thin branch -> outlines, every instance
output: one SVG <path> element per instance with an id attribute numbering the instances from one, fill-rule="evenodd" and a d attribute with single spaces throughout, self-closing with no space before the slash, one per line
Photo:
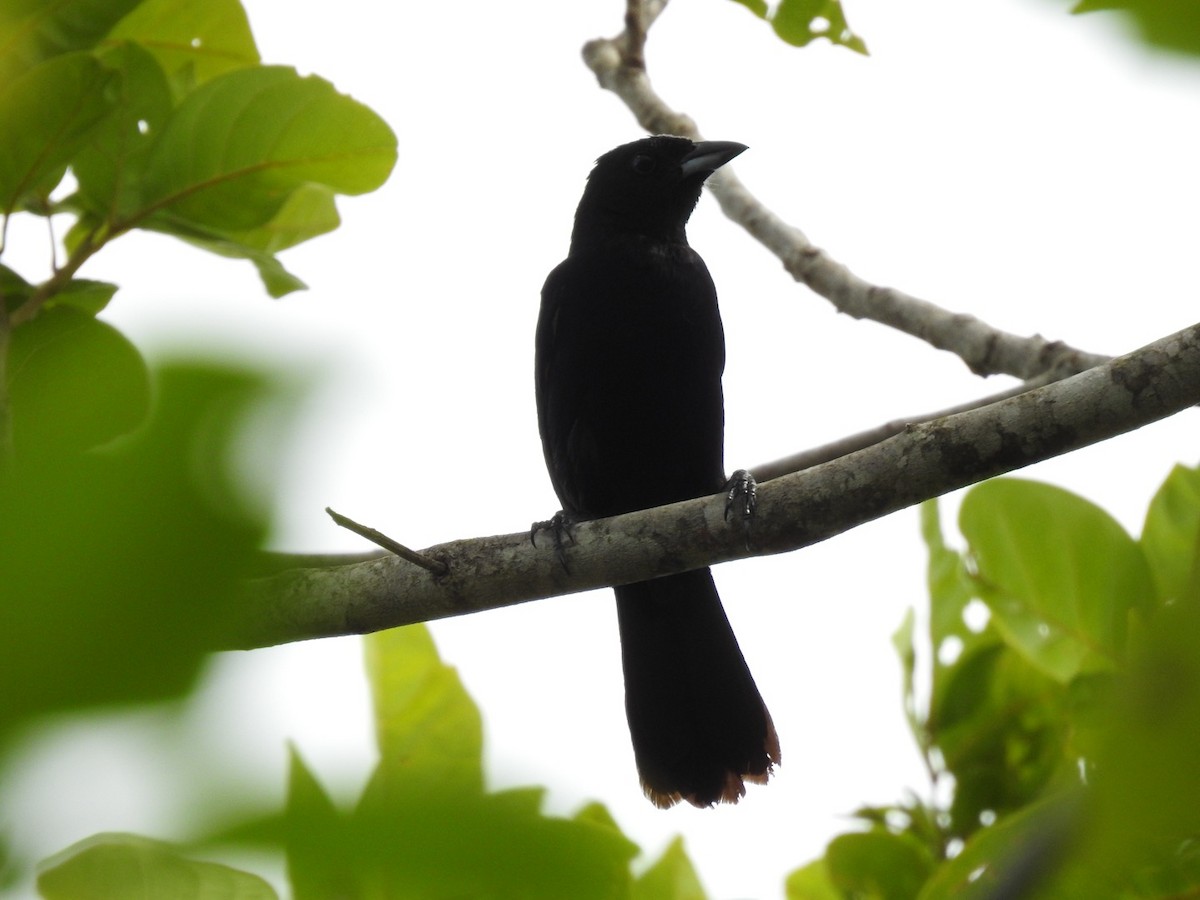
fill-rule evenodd
<path id="1" fill-rule="evenodd" d="M 1109 357 L 1083 351 L 1037 335 L 1026 337 L 999 330 L 970 315 L 950 312 L 932 303 L 891 288 L 874 285 L 862 279 L 811 242 L 801 230 L 783 221 L 763 204 L 741 183 L 728 165 L 707 181 L 726 215 L 739 224 L 780 259 L 791 276 L 831 302 L 837 310 L 857 318 L 869 318 L 958 355 L 977 375 L 1008 374 L 1026 380 L 1051 371 L 1062 378 L 1103 362 Z M 699 130 L 693 119 L 674 110 L 654 90 L 646 71 L 642 44 L 653 17 L 627 13 L 626 21 L 640 22 L 640 32 L 633 36 L 626 31 L 614 38 L 589 41 L 583 49 L 584 60 L 603 87 L 617 94 L 647 131 L 699 138 Z M 661 4 L 630 0 L 630 4 L 660 8 Z"/>
<path id="2" fill-rule="evenodd" d="M 29 298 L 12 312 L 10 321 L 13 328 L 34 318 L 48 300 L 64 289 L 84 263 L 102 247 L 108 238 L 97 240 L 95 231 L 88 233 L 60 268 L 56 268 L 50 278 L 39 284 Z"/>
<path id="3" fill-rule="evenodd" d="M 928 422 L 955 414 L 985 407 L 1060 379 L 1059 377 L 1046 374 L 1003 391 L 934 412 L 896 419 L 877 426 L 795 454 L 750 469 L 760 483 L 809 468 L 866 448 L 901 433 L 914 425 Z"/>
<path id="4" fill-rule="evenodd" d="M 1072 377 L 980 408 L 911 426 L 888 440 L 804 471 L 776 478 L 759 486 L 753 548 L 746 549 L 741 528 L 724 521 L 724 494 L 576 525 L 568 574 L 548 550 L 530 547 L 528 532 L 451 542 L 422 552 L 447 563 L 449 572 L 441 579 L 392 557 L 331 569 L 293 570 L 246 583 L 240 620 L 232 624 L 225 645 L 246 648 L 326 636 L 360 633 L 665 575 L 749 556 L 782 553 L 808 546 L 890 513 L 958 488 L 1125 433 L 1200 403 L 1200 325 L 1195 325 L 1134 352 Z"/>
<path id="5" fill-rule="evenodd" d="M 437 577 L 444 575 L 448 572 L 445 562 L 417 553 L 378 530 L 361 524 L 327 507 L 325 511 L 339 526 L 347 529 L 405 560 L 424 569 Z"/>

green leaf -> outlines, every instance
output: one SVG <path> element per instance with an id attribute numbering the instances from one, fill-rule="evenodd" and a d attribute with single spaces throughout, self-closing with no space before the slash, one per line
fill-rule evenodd
<path id="1" fill-rule="evenodd" d="M 14 270 L 0 263 L 0 300 L 10 312 L 20 306 L 34 294 L 34 287 Z"/>
<path id="2" fill-rule="evenodd" d="M 218 897 L 224 900 L 276 900 L 278 894 L 259 876 L 215 863 L 188 859 L 168 844 L 130 834 L 102 834 L 83 840 L 43 863 L 38 879 L 39 894 L 46 900 L 109 900 L 116 897 L 125 900 L 207 900 Z"/>
<path id="3" fill-rule="evenodd" d="M 574 821 L 590 824 L 609 831 L 619 832 L 619 826 L 609 810 L 604 804 L 594 801 L 579 809 L 573 817 Z"/>
<path id="4" fill-rule="evenodd" d="M 335 230 L 340 223 L 332 189 L 320 184 L 308 183 L 299 186 L 289 194 L 287 199 L 272 219 L 258 228 L 230 236 L 237 245 L 272 254 L 285 250 L 311 238 Z"/>
<path id="5" fill-rule="evenodd" d="M 169 366 L 155 377 L 154 411 L 140 430 L 98 451 L 20 457 L 0 482 L 0 575 L 4 601 L 0 609 L 0 657 L 5 663 L 5 677 L 0 680 L 0 737 L 35 714 L 94 705 L 173 698 L 189 689 L 209 651 L 229 644 L 236 617 L 236 587 L 252 568 L 267 525 L 252 509 L 227 465 L 245 422 L 269 399 L 277 410 L 282 391 L 259 376 L 208 366 Z M 42 413 L 49 419 L 69 414 L 59 402 L 47 398 Z M 68 307 L 50 311 L 71 314 L 95 326 L 97 321 Z M 268 490 L 270 473 L 258 473 L 258 490 Z"/>
<path id="6" fill-rule="evenodd" d="M 955 683 L 962 669 L 955 664 L 996 643 L 996 634 L 988 629 L 972 629 L 966 622 L 967 609 L 975 597 L 972 582 L 962 555 L 947 546 L 942 533 L 938 503 L 935 499 L 921 505 L 921 533 L 928 552 L 927 580 L 930 597 L 930 644 L 933 655 L 929 719 L 939 721 L 945 718 L 946 694 L 956 689 Z M 926 741 L 918 733 L 919 741 L 924 748 Z"/>
<path id="7" fill-rule="evenodd" d="M 482 732 L 478 711 L 464 690 L 454 670 L 441 662 L 425 626 L 409 626 L 367 636 L 367 665 L 375 706 L 381 760 L 354 814 L 347 866 L 355 875 L 363 893 L 370 896 L 518 896 L 601 898 L 626 895 L 630 881 L 628 863 L 638 849 L 594 809 L 572 820 L 544 816 L 540 811 L 543 789 L 524 789 L 484 795 L 481 766 Z"/>
<path id="8" fill-rule="evenodd" d="M 54 58 L 31 69 L 7 83 L 0 83 L 0 120 L 4 126 L 0 131 L 0 214 L 8 214 L 34 199 L 45 199 L 60 180 L 67 164 L 99 121 L 110 113 L 114 105 L 112 90 L 116 76 L 89 54 L 77 53 Z"/>
<path id="9" fill-rule="evenodd" d="M 158 130 L 143 163 L 127 166 L 122 183 L 138 187 L 139 197 L 120 206 L 136 225 L 170 234 L 217 253 L 254 262 L 270 294 L 277 297 L 304 287 L 304 283 L 286 270 L 274 254 L 337 227 L 339 220 L 333 196 L 373 191 L 385 181 L 396 160 L 396 135 L 370 109 L 337 92 L 327 82 L 315 77 L 300 78 L 291 68 L 259 67 L 222 74 L 189 95 Z"/>
<path id="10" fill-rule="evenodd" d="M 173 113 L 153 147 L 143 175 L 143 203 L 160 211 L 154 227 L 170 231 L 176 220 L 226 233 L 241 233 L 264 226 L 278 214 L 294 189 L 311 182 L 348 195 L 375 190 L 385 181 L 396 160 L 396 135 L 370 109 L 335 91 L 331 84 L 315 76 L 301 77 L 290 67 L 258 67 L 233 71 L 213 79 L 189 95 Z"/>
<path id="11" fill-rule="evenodd" d="M 974 487 L 965 497 L 960 512 L 960 525 L 978 569 L 977 588 L 993 614 L 992 622 L 1006 640 L 1046 673 L 1064 683 L 1081 673 L 1108 669 L 1122 658 L 1130 614 L 1153 603 L 1154 587 L 1139 547 L 1113 518 L 1097 506 L 1060 488 L 1006 477 Z"/>
<path id="12" fill-rule="evenodd" d="M 950 806 L 949 833 L 962 838 L 978 829 L 984 813 L 1003 814 L 1027 803 L 1038 795 L 1053 778 L 1072 763 L 1064 754 L 1070 726 L 1067 718 L 1065 688 L 1029 664 L 1021 655 L 999 642 L 980 646 L 963 655 L 945 674 L 947 686 L 939 706 L 931 712 L 929 728 L 946 768 L 955 778 L 955 791 Z"/>
<path id="13" fill-rule="evenodd" d="M 634 882 L 631 900 L 704 900 L 707 896 L 691 861 L 687 854 L 682 837 L 676 836 L 668 846 L 659 859 Z"/>
<path id="14" fill-rule="evenodd" d="M 73 51 L 92 49 L 127 12 L 137 6 L 140 0 L 64 0 L 57 2 L 42 0 L 6 0 L 0 6 L 0 85 L 7 84 L 19 74 L 52 57 Z"/>
<path id="15" fill-rule="evenodd" d="M 1142 40 L 1159 48 L 1200 56 L 1200 5 L 1188 0 L 1080 0 L 1071 11 L 1075 14 L 1098 11 L 1119 11 L 1136 26 Z"/>
<path id="16" fill-rule="evenodd" d="M 832 880 L 826 860 L 822 857 L 790 873 L 786 880 L 785 888 L 787 900 L 844 900 L 845 894 L 835 886 Z"/>
<path id="17" fill-rule="evenodd" d="M 134 429 L 145 419 L 150 407 L 149 374 L 138 350 L 114 328 L 59 297 L 59 303 L 13 331 L 8 374 L 16 459 L 58 458 L 96 446 Z M 66 294 L 67 299 L 85 300 L 89 291 L 86 283 L 76 283 L 76 289 Z M 104 288 L 97 287 L 92 296 L 109 294 Z"/>
<path id="18" fill-rule="evenodd" d="M 149 149 L 172 111 L 172 101 L 165 74 L 154 56 L 136 44 L 122 43 L 101 54 L 100 58 L 107 69 L 118 76 L 112 93 L 114 110 L 94 131 L 72 161 L 72 167 L 80 187 L 69 201 L 77 211 L 91 214 L 97 221 L 111 224 L 134 214 L 141 204 L 141 179 Z"/>
<path id="19" fill-rule="evenodd" d="M 865 42 L 849 28 L 841 3 L 837 0 L 782 0 L 770 19 L 776 34 L 786 42 L 795 46 L 804 46 L 817 38 L 824 38 L 835 44 L 865 55 L 867 51 Z"/>
<path id="20" fill-rule="evenodd" d="M 189 243 L 222 256 L 250 260 L 256 267 L 271 297 L 277 298 L 306 287 L 305 283 L 284 268 L 274 254 L 310 238 L 334 230 L 340 223 L 332 191 L 322 185 L 304 184 L 293 191 L 273 219 L 262 226 L 245 232 L 224 234 L 208 229 L 196 228 L 185 231 L 180 223 L 174 223 L 173 234 Z"/>
<path id="21" fill-rule="evenodd" d="M 949 809 L 949 823 L 936 829 L 958 837 L 968 836 L 980 827 L 982 814 L 998 815 L 1026 804 L 1070 762 L 1065 749 L 1071 732 L 1067 721 L 1067 690 L 1002 641 L 994 617 L 982 616 L 968 623 L 979 582 L 970 575 L 963 557 L 945 545 L 935 502 L 922 505 L 922 534 L 929 551 L 930 637 L 934 652 L 930 705 L 923 731 L 917 737 L 933 768 L 946 770 L 954 776 L 955 790 Z"/>
<path id="22" fill-rule="evenodd" d="M 354 875 L 345 867 L 349 855 L 347 820 L 336 809 L 333 803 L 295 749 L 291 748 L 289 754 L 289 779 L 287 796 L 285 833 L 289 882 L 294 900 L 324 900 L 331 897 L 353 896 Z"/>
<path id="23" fill-rule="evenodd" d="M 589 820 L 548 817 L 529 807 L 530 792 L 507 792 L 495 795 L 472 795 L 455 790 L 423 791 L 413 784 L 407 793 L 378 791 L 374 779 L 354 816 L 353 870 L 366 896 L 607 898 L 627 896 L 630 889 L 629 863 L 637 848 L 612 827 Z"/>
<path id="24" fill-rule="evenodd" d="M 253 254 L 248 256 L 258 272 L 261 280 L 270 297 L 277 299 L 297 291 L 306 290 L 308 286 L 305 282 L 287 270 L 277 258 L 264 254 Z"/>
<path id="25" fill-rule="evenodd" d="M 893 634 L 892 643 L 900 659 L 902 672 L 902 700 L 906 718 L 912 733 L 924 749 L 925 743 L 924 729 L 917 705 L 915 691 L 916 652 L 914 643 L 915 623 L 915 612 L 909 607 L 901 624 Z"/>
<path id="26" fill-rule="evenodd" d="M 379 777 L 399 781 L 422 790 L 482 790 L 482 724 L 478 709 L 464 688 L 455 669 L 442 663 L 426 626 L 416 625 L 368 635 L 365 640 L 366 664 L 373 696 L 377 740 L 381 757 Z"/>
<path id="27" fill-rule="evenodd" d="M 1148 509 L 1140 541 L 1141 548 L 1148 562 L 1161 599 L 1183 600 L 1200 596 L 1200 469 L 1176 465 L 1153 499 Z"/>
<path id="28" fill-rule="evenodd" d="M 1107 746 L 1097 762 L 1096 791 L 1098 798 L 1096 855 L 1105 865 L 1135 871 L 1140 861 L 1164 857 L 1192 843 L 1200 832 L 1200 804 L 1196 803 L 1195 785 L 1200 784 L 1200 661 L 1200 607 L 1192 597 L 1189 602 L 1167 607 L 1155 618 L 1140 641 L 1112 711 Z"/>
<path id="29" fill-rule="evenodd" d="M 1116 896 L 1112 893 L 1091 891 L 1047 893 L 1036 891 L 1053 878 L 1058 868 L 1075 845 L 1074 839 L 1080 830 L 1080 797 L 1074 792 L 1058 795 L 1033 803 L 979 831 L 968 840 L 960 853 L 940 866 L 917 896 L 922 900 L 992 900 L 1004 897 L 1087 897 Z"/>
<path id="30" fill-rule="evenodd" d="M 766 0 L 733 0 L 746 7 L 758 17 L 765 19 L 769 11 L 769 7 Z"/>
<path id="31" fill-rule="evenodd" d="M 827 847 L 825 860 L 831 880 L 845 895 L 882 900 L 907 900 L 914 897 L 933 869 L 933 860 L 927 849 L 912 836 L 878 830 L 868 832 L 844 834 L 834 838 Z"/>
<path id="32" fill-rule="evenodd" d="M 61 306 L 70 307 L 92 316 L 96 315 L 106 307 L 118 289 L 117 285 L 106 282 L 84 279 L 73 279 L 46 301 L 45 308 L 49 310 Z"/>
<path id="33" fill-rule="evenodd" d="M 179 96 L 221 74 L 257 64 L 260 58 L 241 0 L 209 0 L 199 3 L 194 0 L 143 0 L 133 11 L 119 22 L 108 37 L 113 41 L 133 41 L 154 53 Z"/>

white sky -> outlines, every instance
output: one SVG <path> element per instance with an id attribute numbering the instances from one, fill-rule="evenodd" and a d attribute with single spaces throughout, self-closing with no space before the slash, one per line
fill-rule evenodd
<path id="1" fill-rule="evenodd" d="M 123 238 L 81 273 L 123 285 L 106 316 L 154 358 L 200 343 L 218 353 L 282 364 L 315 387 L 291 449 L 269 465 L 282 473 L 279 547 L 296 550 L 362 550 L 362 543 L 325 518 L 327 504 L 418 548 L 449 539 L 520 530 L 558 508 L 541 463 L 532 393 L 532 340 L 542 279 L 565 253 L 574 208 L 593 158 L 641 133 L 618 99 L 599 90 L 578 57 L 583 41 L 620 30 L 619 0 L 397 5 L 341 0 L 335 13 L 281 0 L 245 0 L 264 58 L 320 74 L 383 114 L 400 136 L 400 166 L 376 195 L 342 202 L 343 228 L 284 256 L 312 290 L 275 302 L 265 296 L 252 269 L 152 235 Z M 847 15 L 873 51 L 869 59 L 826 46 L 790 49 L 743 8 L 721 0 L 675 2 L 654 28 L 647 51 L 652 79 L 666 101 L 696 117 L 705 136 L 750 144 L 735 169 L 766 203 L 859 274 L 1021 333 L 1038 332 L 1096 352 L 1122 353 L 1195 321 L 1200 271 L 1200 64 L 1152 55 L 1121 39 L 1113 17 L 1072 18 L 1053 0 L 847 1 Z M 716 572 L 727 610 L 781 735 L 784 764 L 776 779 L 732 809 L 655 811 L 639 791 L 624 718 L 615 617 L 607 590 L 435 624 L 435 638 L 483 708 L 492 785 L 548 784 L 551 808 L 564 813 L 599 798 L 652 856 L 681 831 L 713 897 L 780 897 L 785 873 L 820 853 L 858 805 L 888 803 L 928 789 L 900 710 L 900 673 L 889 640 L 907 607 L 926 605 L 916 513 L 908 510 L 801 553 L 722 566 Z M 4 803 L 26 848 L 44 855 L 97 830 L 135 830 L 165 837 L 194 799 L 171 766 L 234 766 L 281 788 L 287 738 L 344 797 L 352 796 L 373 757 L 357 639 L 339 639 L 221 658 L 202 696 L 174 730 L 150 714 L 132 731 L 100 721 L 30 743 Z M 730 469 L 766 461 L 895 418 L 1000 390 L 1008 382 L 975 379 L 958 360 L 874 324 L 851 321 L 800 286 L 704 198 L 689 231 L 717 281 L 728 335 L 726 457 Z M 1196 462 L 1200 423 L 1192 413 L 1024 473 L 1081 491 L 1136 531 L 1150 494 L 1175 461 Z M 11 262 L 33 279 L 42 234 L 14 232 Z"/>

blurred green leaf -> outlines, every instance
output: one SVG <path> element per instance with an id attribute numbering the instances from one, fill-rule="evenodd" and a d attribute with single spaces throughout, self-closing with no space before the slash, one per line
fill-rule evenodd
<path id="1" fill-rule="evenodd" d="M 350 868 L 370 896 L 447 896 L 608 898 L 627 895 L 630 888 L 629 864 L 637 848 L 618 831 L 594 821 L 551 817 L 529 807 L 530 792 L 482 794 L 451 790 L 427 792 L 414 785 L 384 793 L 374 788 L 382 781 L 374 778 L 354 816 L 354 860 Z"/>
<path id="2" fill-rule="evenodd" d="M 1099 11 L 1120 11 L 1136 26 L 1142 40 L 1157 47 L 1191 55 L 1200 55 L 1200 5 L 1192 0 L 1080 0 L 1071 11 L 1078 14 Z"/>
<path id="3" fill-rule="evenodd" d="M 1106 745 L 1097 765 L 1098 826 L 1092 855 L 1108 870 L 1133 874 L 1148 861 L 1160 870 L 1178 865 L 1180 854 L 1195 853 L 1196 836 L 1200 834 L 1200 805 L 1196 801 L 1196 787 L 1200 782 L 1200 632 L 1200 605 L 1194 596 L 1186 603 L 1165 607 L 1140 640 L 1127 678 L 1121 684 L 1112 711 Z"/>
<path id="4" fill-rule="evenodd" d="M 907 900 L 915 896 L 933 868 L 933 860 L 926 848 L 911 836 L 878 830 L 868 832 L 843 834 L 834 838 L 827 847 L 825 861 L 831 882 L 847 896 L 885 900 Z"/>
<path id="5" fill-rule="evenodd" d="M 638 849 L 621 834 L 603 809 L 593 806 L 571 820 L 541 814 L 542 788 L 524 789 L 484 794 L 481 767 L 482 736 L 478 712 L 452 669 L 441 663 L 425 626 L 410 626 L 367 637 L 367 666 L 375 702 L 381 760 L 349 822 L 346 842 L 333 841 L 312 885 L 347 872 L 354 880 L 353 894 L 363 896 L 449 896 L 605 898 L 627 895 L 631 881 L 628 865 Z M 321 801 L 313 787 L 294 777 L 292 797 L 307 796 L 308 820 L 318 822 L 317 836 L 330 843 Z"/>
<path id="6" fill-rule="evenodd" d="M 62 306 L 69 307 L 94 317 L 106 307 L 118 289 L 117 285 L 106 282 L 84 279 L 72 279 L 50 299 L 46 301 L 46 310 Z"/>
<path id="7" fill-rule="evenodd" d="M 427 627 L 411 626 L 377 633 L 365 637 L 366 664 L 374 703 L 377 742 L 381 756 L 380 771 L 384 777 L 394 776 L 409 786 L 432 791 L 453 789 L 482 792 L 482 724 L 478 709 L 465 690 L 455 669 L 442 663 Z"/>
<path id="8" fill-rule="evenodd" d="M 867 51 L 865 42 L 849 28 L 840 0 L 782 0 L 769 18 L 777 35 L 786 42 L 795 46 L 804 46 L 817 39 L 824 38 L 835 44 L 865 55 Z M 757 13 L 760 5 L 755 2 L 745 4 Z"/>
<path id="9" fill-rule="evenodd" d="M 249 414 L 276 392 L 261 376 L 203 365 L 176 365 L 157 374 L 155 409 L 143 429 L 100 451 L 19 458 L 0 484 L 0 659 L 5 659 L 6 675 L 0 682 L 0 735 L 36 713 L 99 704 L 154 700 L 180 695 L 191 684 L 206 654 L 226 636 L 236 584 L 251 569 L 266 523 L 250 511 L 229 471 L 230 448 Z M 43 407 L 47 418 L 65 415 L 58 402 L 75 403 L 68 398 Z M 63 307 L 52 311 L 99 324 L 79 312 Z"/>
<path id="10" fill-rule="evenodd" d="M 619 831 L 619 826 L 606 806 L 600 802 L 592 801 L 577 811 L 573 818 L 577 822 L 587 823 L 606 831 Z"/>
<path id="11" fill-rule="evenodd" d="M 634 882 L 630 900 L 704 900 L 707 896 L 685 848 L 682 837 L 677 836 L 671 842 L 657 861 Z"/>
<path id="12" fill-rule="evenodd" d="M 915 632 L 915 614 L 913 609 L 909 607 L 901 624 L 892 635 L 892 644 L 901 662 L 902 680 L 902 699 L 905 715 L 911 732 L 923 750 L 927 742 L 924 725 L 918 709 L 915 691 L 915 679 L 917 658 L 914 640 Z"/>
<path id="13" fill-rule="evenodd" d="M 22 72 L 54 56 L 74 51 L 91 49 L 130 10 L 137 6 L 140 0 L 6 0 L 0 6 L 0 85 L 6 84 Z"/>
<path id="14" fill-rule="evenodd" d="M 831 878 L 826 860 L 823 856 L 791 872 L 786 879 L 785 890 L 787 900 L 844 900 L 845 894 L 835 886 Z"/>
<path id="15" fill-rule="evenodd" d="M 167 898 L 174 900 L 275 900 L 278 896 L 266 881 L 255 875 L 215 863 L 189 859 L 168 844 L 129 834 L 100 834 L 77 843 L 44 863 L 38 878 L 39 895 L 47 900 L 160 900 Z"/>
<path id="16" fill-rule="evenodd" d="M 969 543 L 978 571 L 976 587 L 993 614 L 992 622 L 1009 643 L 1042 670 L 1064 683 L 1084 671 L 1105 670 L 1121 660 L 1131 612 L 1150 607 L 1155 591 L 1146 563 L 1136 542 L 1104 510 L 1061 488 L 1007 477 L 976 486 L 964 498 L 960 513 L 960 528 Z"/>
<path id="17" fill-rule="evenodd" d="M 289 754 L 289 779 L 286 810 L 286 845 L 289 881 L 294 900 L 322 900 L 326 898 L 354 896 L 354 875 L 344 867 L 352 855 L 348 843 L 347 818 L 337 811 L 332 801 L 293 747 Z"/>
<path id="18" fill-rule="evenodd" d="M 930 637 L 934 652 L 930 705 L 925 725 L 925 746 L 936 748 L 935 758 L 955 777 L 955 791 L 949 807 L 948 833 L 964 837 L 979 828 L 983 813 L 1001 814 L 1034 798 L 1062 765 L 1067 726 L 1064 720 L 1064 692 L 1056 682 L 1040 672 L 1002 641 L 991 619 L 972 629 L 965 618 L 978 583 L 970 576 L 963 556 L 947 547 L 942 536 L 936 503 L 922 506 L 922 534 L 929 552 Z"/>
<path id="19" fill-rule="evenodd" d="M 12 332 L 8 374 L 16 459 L 61 458 L 96 446 L 134 429 L 142 422 L 150 409 L 149 374 L 138 350 L 112 326 L 63 301 Z M 88 292 L 82 286 L 71 293 L 79 300 Z"/>
<path id="20" fill-rule="evenodd" d="M 8 214 L 18 209 L 31 198 L 46 198 L 61 179 L 66 166 L 97 123 L 110 114 L 115 102 L 112 89 L 116 76 L 88 53 L 74 53 L 49 59 L 10 81 L 0 83 L 0 121 L 4 126 L 0 131 L 0 214 Z"/>
<path id="21" fill-rule="evenodd" d="M 984 813 L 1001 815 L 1034 800 L 1069 763 L 1063 751 L 1071 728 L 1066 716 L 1063 686 L 1030 665 L 1021 655 L 999 643 L 981 647 L 963 656 L 950 671 L 951 682 L 930 726 L 946 767 L 954 776 L 955 791 L 949 806 L 949 832 L 956 836 L 967 836 L 980 827 Z"/>
<path id="22" fill-rule="evenodd" d="M 31 297 L 35 288 L 15 271 L 0 263 L 0 302 L 4 303 L 7 310 L 11 312 Z"/>
<path id="23" fill-rule="evenodd" d="M 1058 870 L 1081 837 L 1084 807 L 1081 793 L 1071 791 L 1040 800 L 1004 817 L 973 835 L 956 856 L 940 865 L 916 896 L 921 900 L 997 900 L 1001 898 L 1076 898 L 1081 899 L 1114 895 L 1096 891 L 1097 883 L 1090 883 L 1091 892 L 1067 890 L 1068 884 L 1060 878 Z M 1050 881 L 1056 881 L 1061 891 L 1045 894 L 1040 891 Z"/>
<path id="24" fill-rule="evenodd" d="M 960 717 L 949 712 L 957 703 L 952 695 L 948 700 L 947 695 L 961 694 L 959 680 L 968 669 L 964 663 L 998 642 L 996 634 L 988 628 L 970 628 L 966 620 L 967 609 L 975 596 L 974 586 L 962 555 L 948 547 L 942 534 L 939 507 L 936 500 L 921 505 L 921 535 L 928 552 L 927 581 L 930 598 L 930 644 L 932 652 L 932 679 L 929 714 L 929 727 L 938 728 L 945 722 Z"/>
<path id="25" fill-rule="evenodd" d="M 769 6 L 765 0 L 733 0 L 737 3 L 746 7 L 758 17 L 763 19 L 767 18 L 769 11 Z"/>
<path id="26" fill-rule="evenodd" d="M 209 0 L 199 3 L 194 0 L 144 0 L 109 33 L 109 41 L 133 41 L 154 53 L 179 96 L 221 74 L 257 64 L 260 58 L 241 0 Z"/>
<path id="27" fill-rule="evenodd" d="M 1150 503 L 1143 528 L 1140 545 L 1149 565 L 1161 599 L 1183 600 L 1200 596 L 1200 469 L 1176 465 Z"/>
<path id="28" fill-rule="evenodd" d="M 606 808 L 593 802 L 568 819 L 542 813 L 543 787 L 485 793 L 482 786 L 478 712 L 450 669 L 440 662 L 425 626 L 413 626 L 369 636 L 368 670 L 376 700 L 382 757 L 356 807 L 348 812 L 338 810 L 297 753 L 292 753 L 286 814 L 274 821 L 258 819 L 210 836 L 206 841 L 262 847 L 277 833 L 285 840 L 293 892 L 297 898 L 382 897 L 612 898 L 629 896 L 633 882 L 628 866 L 639 850 L 619 830 Z M 683 886 L 685 862 L 673 855 L 665 862 Z M 426 758 L 440 746 L 449 758 L 447 763 Z M 467 730 L 466 742 L 453 733 L 457 726 Z"/>

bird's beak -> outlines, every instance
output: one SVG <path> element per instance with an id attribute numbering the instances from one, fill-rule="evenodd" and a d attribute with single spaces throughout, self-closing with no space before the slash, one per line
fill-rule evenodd
<path id="1" fill-rule="evenodd" d="M 702 141 L 695 144 L 693 148 L 682 160 L 682 174 L 686 178 L 696 175 L 707 176 L 747 149 L 746 145 L 740 143 L 727 141 Z"/>

